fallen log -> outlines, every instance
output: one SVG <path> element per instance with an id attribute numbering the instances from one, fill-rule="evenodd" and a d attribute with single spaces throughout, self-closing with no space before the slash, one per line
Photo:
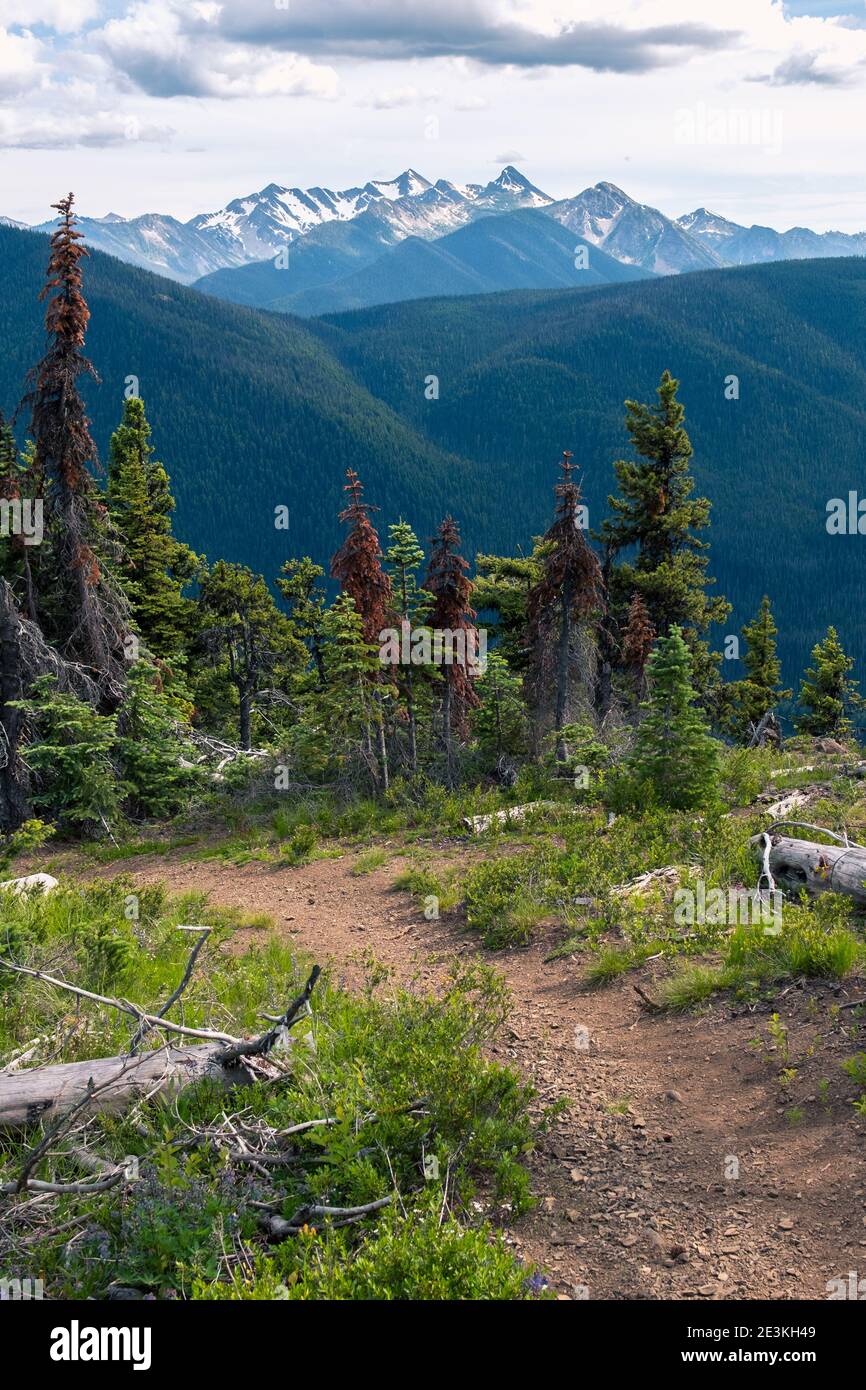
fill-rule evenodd
<path id="1" fill-rule="evenodd" d="M 846 894 L 859 904 L 866 904 L 866 848 L 846 843 L 843 837 L 819 827 L 807 827 L 834 839 L 838 843 L 828 844 L 789 837 L 770 831 L 769 866 L 777 887 L 793 894 L 804 890 L 812 897 L 828 891 Z M 764 835 L 752 837 L 750 843 L 758 859 L 764 860 Z"/>
<path id="2" fill-rule="evenodd" d="M 160 1015 L 147 1014 L 131 1002 L 94 994 L 39 971 L 0 961 L 10 971 L 37 979 L 132 1015 L 140 1024 L 129 1053 L 86 1061 L 0 1072 L 0 1129 L 38 1123 L 44 1116 L 52 1121 L 79 1109 L 91 1112 L 120 1111 L 137 1098 L 175 1091 L 203 1078 L 225 1087 L 248 1083 L 258 1076 L 279 1074 L 267 1056 L 291 1044 L 289 1032 L 309 1008 L 310 997 L 321 972 L 315 965 L 302 991 L 274 1021 L 272 1028 L 258 1038 L 243 1041 L 228 1034 L 198 1030 L 175 1024 Z M 133 1050 L 143 1035 L 144 1027 L 205 1039 L 204 1043 L 182 1046 L 167 1043 L 154 1051 L 138 1053 Z M 195 960 L 195 950 L 181 985 L 164 1007 L 166 1012 L 179 994 Z"/>
<path id="3" fill-rule="evenodd" d="M 82 1104 L 90 1093 L 98 1094 L 93 1107 L 101 1113 L 121 1111 L 138 1098 L 174 1092 L 196 1081 L 207 1079 L 222 1087 L 244 1084 L 252 1079 L 247 1069 L 234 1063 L 227 1067 L 222 1062 L 227 1050 L 223 1041 L 188 1047 L 166 1046 L 153 1051 L 132 1056 L 125 1054 L 91 1060 L 0 1073 L 0 1129 L 32 1125 L 44 1118 L 51 1120 Z"/>

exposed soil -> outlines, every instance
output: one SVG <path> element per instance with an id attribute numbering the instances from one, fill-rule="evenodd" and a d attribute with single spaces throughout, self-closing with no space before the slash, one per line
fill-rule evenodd
<path id="1" fill-rule="evenodd" d="M 584 989 L 579 958 L 544 961 L 562 937 L 559 928 L 542 929 L 531 948 L 490 955 L 456 915 L 426 922 L 417 902 L 390 887 L 403 864 L 399 856 L 365 876 L 352 876 L 355 853 L 295 869 L 254 863 L 242 867 L 153 855 L 94 871 L 107 878 L 123 870 L 146 882 L 163 881 L 172 892 L 204 890 L 217 902 L 270 914 L 279 930 L 321 963 L 331 962 L 336 981 L 357 987 L 367 951 L 392 968 L 398 980 L 434 987 L 448 958 L 482 953 L 494 962 L 514 992 L 514 1014 L 493 1052 L 534 1081 L 541 1109 L 565 1098 L 569 1108 L 550 1125 L 530 1163 L 538 1206 L 530 1215 L 506 1224 L 507 1237 L 521 1255 L 541 1268 L 560 1295 L 577 1299 L 827 1298 L 827 1282 L 855 1270 L 866 1277 L 866 1123 L 850 1105 L 854 1088 L 838 1064 L 864 1043 L 850 1035 L 852 1014 L 832 1010 L 850 997 L 846 989 L 808 981 L 781 988 L 773 1004 L 790 1033 L 790 1065 L 799 1068 L 788 1096 L 778 1078 L 786 1060 L 773 1051 L 766 1027 L 771 1008 L 746 1009 L 722 998 L 697 1015 L 648 1014 L 631 985 L 636 978 L 651 996 L 653 965 L 604 989 Z M 232 949 L 244 949 L 252 934 L 240 930 Z M 442 849 L 449 862 L 469 851 Z"/>

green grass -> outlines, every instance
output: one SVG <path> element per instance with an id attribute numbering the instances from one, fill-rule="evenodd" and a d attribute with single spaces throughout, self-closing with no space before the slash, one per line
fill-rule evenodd
<path id="1" fill-rule="evenodd" d="M 585 974 L 585 981 L 591 986 L 599 986 L 608 984 L 623 974 L 641 966 L 652 951 L 650 945 L 634 946 L 624 946 L 610 945 L 601 948 L 594 954 Z"/>
<path id="2" fill-rule="evenodd" d="M 389 856 L 387 851 L 380 847 L 373 847 L 358 858 L 352 867 L 351 872 L 353 876 L 364 876 L 387 863 Z"/>
<path id="3" fill-rule="evenodd" d="M 171 1107 L 156 1099 L 123 1116 L 95 1116 L 88 1126 L 87 1146 L 111 1162 L 132 1154 L 140 1159 L 140 1178 L 120 1190 L 94 1196 L 53 1198 L 44 1236 L 18 1252 L 13 1221 L 0 1237 L 0 1265 L 8 1277 L 24 1277 L 36 1261 L 50 1298 L 101 1298 L 112 1279 L 161 1296 L 208 1298 L 519 1298 L 528 1296 L 527 1274 L 475 1210 L 476 1197 L 520 1212 L 531 1203 L 523 1160 L 534 1140 L 527 1109 L 532 1094 L 512 1071 L 487 1061 L 483 1050 L 507 1016 L 510 1001 L 492 971 L 479 967 L 455 971 L 438 998 L 371 982 L 359 998 L 322 981 L 313 994 L 313 1017 L 297 1030 L 282 1080 L 245 1086 L 231 1100 L 204 1087 L 188 1088 Z M 263 921 L 213 908 L 201 894 L 171 901 L 159 887 L 139 888 L 124 878 L 80 888 L 67 884 L 48 897 L 4 902 L 0 957 L 51 970 L 100 993 L 119 994 L 153 1010 L 180 980 L 191 942 L 177 924 L 205 923 L 214 927 L 174 1018 L 241 1036 L 262 1032 L 262 1016 L 282 1010 L 309 970 L 274 933 L 264 931 L 252 950 L 240 956 L 222 950 L 234 931 Z M 0 1067 L 20 1047 L 42 1037 L 28 1065 L 109 1055 L 127 1048 L 131 1022 L 117 1011 L 85 1004 L 71 1012 L 68 997 L 38 981 L 0 969 Z M 307 1130 L 291 1141 L 285 1165 L 260 1172 L 228 1159 L 225 1140 L 205 1138 L 189 1149 L 190 1135 L 217 1127 L 228 1104 L 239 1112 L 248 1133 L 331 1117 L 335 1123 Z M 393 1208 L 340 1231 L 324 1222 L 270 1250 L 259 1229 L 260 1201 L 273 1202 L 286 1217 L 306 1204 L 357 1205 L 392 1196 Z M 82 1172 L 57 1138 L 33 1176 L 80 1180 Z M 0 1148 L 0 1181 L 14 1177 L 38 1130 L 5 1137 Z M 4 1199 L 5 1217 L 29 1198 Z M 134 894 L 138 917 L 126 918 Z M 73 1229 L 51 1235 L 68 1221 Z"/>

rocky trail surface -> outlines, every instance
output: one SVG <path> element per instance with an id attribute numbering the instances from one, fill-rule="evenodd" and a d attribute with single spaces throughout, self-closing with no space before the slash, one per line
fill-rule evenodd
<path id="1" fill-rule="evenodd" d="M 802 981 L 781 989 L 773 1005 L 789 1031 L 790 1064 L 797 1067 L 796 1082 L 786 1091 L 767 1028 L 771 1007 L 748 1008 L 721 998 L 698 1014 L 648 1013 L 632 986 L 635 977 L 651 995 L 653 964 L 600 990 L 583 987 L 579 957 L 545 960 L 561 938 L 560 928 L 541 929 L 529 949 L 486 953 L 457 913 L 427 922 L 417 902 L 391 885 L 404 863 L 397 851 L 387 863 L 365 875 L 352 875 L 355 852 L 293 868 L 253 862 L 240 867 L 168 856 L 148 856 L 94 871 L 104 877 L 129 870 L 139 882 L 164 882 L 171 892 L 206 891 L 213 901 L 272 916 L 278 931 L 331 970 L 337 981 L 356 988 L 364 976 L 363 957 L 371 953 L 402 982 L 433 989 L 453 957 L 485 956 L 503 974 L 514 996 L 514 1011 L 491 1052 L 533 1082 L 540 1110 L 565 1101 L 542 1135 L 530 1161 L 537 1208 L 527 1216 L 504 1221 L 507 1238 L 520 1256 L 540 1267 L 560 1297 L 603 1299 L 826 1299 L 831 1279 L 866 1276 L 866 1123 L 852 1107 L 853 1086 L 838 1064 L 863 1045 L 850 1035 L 851 1014 L 837 1011 L 849 994 L 834 985 Z M 230 948 L 243 950 L 258 933 L 242 928 Z M 467 851 L 451 846 L 441 854 L 451 864 Z"/>

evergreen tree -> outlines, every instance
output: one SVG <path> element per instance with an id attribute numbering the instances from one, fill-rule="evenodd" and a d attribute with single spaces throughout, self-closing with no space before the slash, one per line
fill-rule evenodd
<path id="1" fill-rule="evenodd" d="M 116 746 L 117 716 L 101 714 L 71 693 L 58 690 L 55 677 L 47 676 L 35 680 L 30 698 L 21 702 L 21 707 L 34 733 L 23 753 L 31 777 L 33 805 L 64 829 L 89 832 L 107 828 L 118 817 L 124 792 L 113 761 Z"/>
<path id="2" fill-rule="evenodd" d="M 573 476 L 572 454 L 564 450 L 561 463 L 562 480 L 553 489 L 557 502 L 554 522 L 545 534 L 541 577 L 529 592 L 527 642 L 530 653 L 526 687 L 530 705 L 539 714 L 549 702 L 551 687 L 553 691 L 554 728 L 558 736 L 570 718 L 576 638 L 582 621 L 602 605 L 600 566 L 580 524 L 580 488 Z M 564 762 L 568 753 L 560 736 L 556 755 Z M 588 686 L 590 677 L 583 660 L 583 675 Z"/>
<path id="3" fill-rule="evenodd" d="M 495 639 L 497 648 L 513 672 L 525 672 L 530 654 L 527 647 L 527 618 L 530 593 L 542 578 L 544 557 L 551 547 L 536 536 L 531 555 L 504 556 L 477 554 L 473 598 L 479 613 L 491 610 L 495 615 L 491 628 L 491 637 Z"/>
<path id="4" fill-rule="evenodd" d="M 472 729 L 478 743 L 479 751 L 498 767 L 502 759 L 523 754 L 526 750 L 526 723 L 520 676 L 512 671 L 497 648 L 488 653 L 485 670 L 476 683 L 479 704 L 472 717 Z"/>
<path id="5" fill-rule="evenodd" d="M 348 532 L 343 544 L 331 559 L 331 576 L 339 581 L 342 589 L 352 598 L 362 621 L 366 640 L 377 643 L 382 640 L 380 634 L 387 627 L 391 609 L 391 583 L 382 566 L 382 555 L 378 536 L 370 520 L 370 513 L 378 509 L 363 501 L 363 489 L 357 474 L 348 468 L 344 490 L 350 494 L 350 503 L 339 515 L 340 521 L 348 524 Z"/>
<path id="6" fill-rule="evenodd" d="M 163 689 L 160 671 L 146 660 L 140 660 L 131 665 L 123 707 L 118 717 L 117 761 L 120 777 L 126 791 L 125 809 L 132 819 L 170 818 L 185 808 L 192 793 L 203 785 L 204 770 L 181 760 L 188 750 L 183 741 L 179 709 Z"/>
<path id="7" fill-rule="evenodd" d="M 320 686 L 324 686 L 326 678 L 322 651 L 323 637 L 323 625 L 326 598 L 324 588 L 317 583 L 324 575 L 324 569 L 307 556 L 299 560 L 291 559 L 284 562 L 277 580 L 277 587 L 289 606 L 289 619 L 295 635 L 308 649 L 312 657 Z"/>
<path id="8" fill-rule="evenodd" d="M 478 633 L 473 621 L 476 615 L 469 602 L 473 586 L 466 573 L 470 566 L 460 553 L 460 532 L 454 519 L 449 516 L 443 520 L 431 542 L 431 552 L 424 586 L 433 599 L 429 622 L 434 634 L 440 634 L 443 645 L 443 664 L 439 672 L 443 683 L 442 714 L 442 740 L 446 758 L 446 781 L 453 787 L 455 777 L 453 734 L 464 740 L 468 737 L 468 711 L 478 704 L 470 658 L 478 654 Z"/>
<path id="9" fill-rule="evenodd" d="M 431 602 L 430 595 L 418 586 L 416 574 L 424 559 L 424 553 L 411 526 L 402 519 L 389 527 L 390 544 L 386 553 L 386 561 L 392 572 L 392 590 L 397 618 L 401 625 L 407 624 L 410 629 L 425 621 Z M 413 666 L 409 664 L 402 668 L 398 686 L 404 698 L 409 739 L 409 761 L 412 774 L 416 774 L 418 769 L 417 729 Z"/>
<path id="10" fill-rule="evenodd" d="M 306 654 L 294 635 L 289 621 L 277 607 L 263 578 L 240 564 L 217 561 L 202 582 L 199 600 L 202 626 L 200 639 L 207 650 L 226 665 L 227 677 L 237 692 L 240 746 L 248 750 L 252 745 L 252 715 L 254 699 L 273 681 L 288 680 L 292 670 L 305 663 Z"/>
<path id="11" fill-rule="evenodd" d="M 688 809 L 711 801 L 717 788 L 718 776 L 718 749 L 694 704 L 696 696 L 691 680 L 692 660 L 679 627 L 674 625 L 667 636 L 660 637 L 648 663 L 649 697 L 643 706 L 647 713 L 638 728 L 634 750 L 627 763 L 637 785 L 649 788 L 658 803 L 676 809 Z"/>
<path id="12" fill-rule="evenodd" d="M 781 664 L 777 657 L 776 638 L 778 630 L 772 614 L 769 598 L 764 596 L 755 618 L 740 629 L 747 644 L 744 659 L 747 675 L 743 680 L 735 682 L 723 690 L 729 710 L 725 723 L 726 730 L 739 739 L 748 739 L 766 713 L 774 708 L 780 700 L 789 698 L 793 692 L 789 689 L 782 689 L 780 681 Z"/>
<path id="13" fill-rule="evenodd" d="M 828 735 L 840 738 L 849 735 L 853 726 L 848 713 L 862 704 L 862 699 L 857 692 L 857 682 L 850 680 L 849 674 L 854 664 L 844 651 L 835 628 L 830 626 L 823 641 L 815 645 L 811 653 L 813 665 L 807 669 L 801 682 L 799 697 L 800 712 L 795 722 L 799 732 L 815 735 Z"/>
<path id="14" fill-rule="evenodd" d="M 650 620 L 648 611 L 641 595 L 635 592 L 630 603 L 622 645 L 622 661 L 633 687 L 634 698 L 639 703 L 646 695 L 646 668 L 655 640 L 655 633 Z"/>
<path id="15" fill-rule="evenodd" d="M 352 598 L 357 613 L 361 619 L 365 641 L 379 644 L 392 616 L 390 579 L 382 567 L 382 555 L 378 536 L 370 520 L 370 514 L 375 508 L 363 501 L 363 489 L 357 474 L 351 469 L 347 469 L 344 490 L 350 494 L 350 503 L 339 515 L 340 521 L 348 524 L 348 532 L 342 545 L 332 558 L 330 575 L 339 581 L 343 592 Z M 389 775 L 384 716 L 375 720 L 382 789 L 388 790 Z M 375 697 L 381 706 L 383 695 L 381 691 Z M 384 676 L 380 666 L 378 680 L 382 681 Z"/>
<path id="16" fill-rule="evenodd" d="M 110 514 L 123 542 L 123 557 L 118 573 L 130 602 L 135 622 L 149 650 L 158 657 L 171 661 L 183 655 L 190 640 L 195 605 L 183 596 L 183 588 L 198 572 L 202 563 L 190 548 L 173 538 L 171 517 L 175 507 L 166 468 L 154 459 L 144 402 L 135 396 L 125 401 L 122 421 L 111 437 L 107 497 Z"/>
<path id="17" fill-rule="evenodd" d="M 377 644 L 367 640 L 362 619 L 351 596 L 344 591 L 324 615 L 322 628 L 324 661 L 326 677 L 321 696 L 321 705 L 330 753 L 336 756 L 339 771 L 349 771 L 359 762 L 366 768 L 374 786 L 381 786 L 381 769 L 378 758 L 379 735 L 382 719 L 382 671 Z"/>
<path id="18" fill-rule="evenodd" d="M 60 214 L 60 227 L 51 235 L 47 282 L 40 297 L 47 300 L 46 327 L 49 337 L 48 351 L 31 374 L 33 389 L 25 399 L 32 409 L 31 431 L 36 447 L 36 467 L 46 486 L 45 498 L 52 562 L 49 591 L 37 595 L 42 620 L 48 618 L 47 633 L 70 656 L 90 667 L 99 679 L 104 700 L 112 708 L 119 703 L 125 678 L 124 641 L 129 625 L 123 595 L 99 555 L 105 548 L 105 510 L 87 466 L 97 465 L 97 453 L 78 385 L 79 377 L 97 374 L 82 350 L 90 314 L 82 292 L 82 258 L 87 256 L 72 208 L 74 199 L 71 193 L 54 206 Z"/>
<path id="19" fill-rule="evenodd" d="M 707 701 L 719 681 L 719 656 L 710 652 L 703 638 L 710 624 L 723 621 L 731 608 L 721 596 L 710 598 L 706 591 L 715 581 L 707 576 L 708 546 L 698 535 L 709 526 L 710 501 L 692 496 L 695 484 L 690 472 L 692 446 L 684 425 L 685 409 L 677 397 L 679 382 L 664 370 L 657 392 L 658 404 L 653 406 L 627 400 L 626 426 L 639 459 L 617 461 L 614 466 L 621 496 L 608 498 L 613 515 L 603 523 L 600 534 L 614 559 L 630 547 L 637 547 L 637 557 L 614 566 L 610 576 L 610 596 L 620 624 L 624 626 L 626 607 L 635 591 L 642 596 L 654 631 L 663 637 L 675 623 L 682 628 L 693 655 L 695 680 L 701 700 Z"/>

